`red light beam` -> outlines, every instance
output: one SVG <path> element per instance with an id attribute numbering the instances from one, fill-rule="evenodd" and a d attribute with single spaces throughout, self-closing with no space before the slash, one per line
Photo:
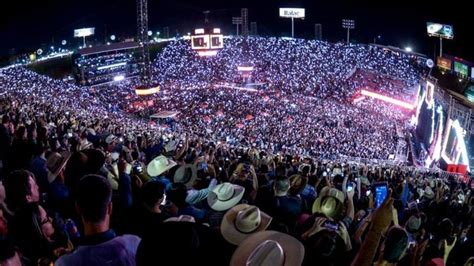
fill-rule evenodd
<path id="1" fill-rule="evenodd" d="M 413 110 L 415 107 L 413 104 L 401 101 L 401 100 L 396 99 L 380 94 L 363 89 L 361 91 L 361 95 L 363 95 L 389 103 L 402 107 L 409 110 Z"/>

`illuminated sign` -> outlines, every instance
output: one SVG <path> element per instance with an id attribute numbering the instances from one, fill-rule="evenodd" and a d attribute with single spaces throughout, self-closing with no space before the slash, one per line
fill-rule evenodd
<path id="1" fill-rule="evenodd" d="M 460 75 L 467 77 L 468 75 L 468 66 L 462 63 L 455 61 L 454 64 L 454 71 Z"/>
<path id="2" fill-rule="evenodd" d="M 437 66 L 440 68 L 450 71 L 452 67 L 452 61 L 449 59 L 442 57 L 438 57 L 437 60 Z"/>
<path id="3" fill-rule="evenodd" d="M 434 145 L 435 145 L 432 154 L 430 154 L 427 158 L 425 162 L 425 167 L 429 168 L 433 162 L 437 162 L 441 158 L 442 138 L 442 134 L 444 129 L 443 126 L 444 117 L 443 112 L 442 105 L 438 106 L 436 111 L 438 115 L 439 124 Z M 433 133 L 430 139 L 430 143 L 433 143 Z M 434 121 L 432 121 L 432 128 L 434 131 Z"/>
<path id="4" fill-rule="evenodd" d="M 158 86 L 150 88 L 139 88 L 135 89 L 135 93 L 138 95 L 151 95 L 159 92 L 160 91 L 160 87 Z"/>
<path id="5" fill-rule="evenodd" d="M 254 68 L 252 66 L 248 67 L 242 66 L 238 66 L 238 71 L 253 71 Z"/>
<path id="6" fill-rule="evenodd" d="M 454 37 L 453 25 L 446 25 L 437 23 L 427 22 L 427 31 L 429 36 L 449 39 L 453 39 Z"/>
<path id="7" fill-rule="evenodd" d="M 83 29 L 78 29 L 74 30 L 74 37 L 85 37 L 90 36 L 95 34 L 95 28 L 81 28 Z"/>
<path id="8" fill-rule="evenodd" d="M 280 17 L 293 18 L 304 18 L 305 16 L 305 9 L 303 8 L 281 8 L 280 7 L 279 12 Z"/>
<path id="9" fill-rule="evenodd" d="M 431 109 L 433 107 L 434 101 L 434 88 L 435 88 L 434 84 L 429 81 L 427 81 L 426 86 L 426 93 L 425 102 L 427 103 L 428 107 L 428 109 Z"/>
<path id="10" fill-rule="evenodd" d="M 126 65 L 128 63 L 124 62 L 119 63 L 113 64 L 112 64 L 104 66 L 98 67 L 97 70 L 100 70 L 112 68 Z"/>
<path id="11" fill-rule="evenodd" d="M 204 34 L 205 33 L 204 29 L 200 28 L 199 29 L 195 29 L 195 33 L 196 35 L 200 34 Z"/>
<path id="12" fill-rule="evenodd" d="M 197 52 L 200 57 L 216 56 L 218 51 L 216 50 L 201 50 Z"/>
<path id="13" fill-rule="evenodd" d="M 222 49 L 224 46 L 223 37 L 224 36 L 220 34 L 218 35 L 210 35 L 211 43 L 211 49 Z"/>
<path id="14" fill-rule="evenodd" d="M 192 49 L 196 50 L 199 49 L 209 49 L 210 47 L 209 35 L 197 35 L 191 37 L 191 45 Z"/>
<path id="15" fill-rule="evenodd" d="M 443 143 L 442 153 L 441 157 L 449 164 L 460 164 L 467 165 L 467 168 L 469 168 L 469 163 L 466 145 L 464 138 L 465 133 L 458 120 L 452 121 L 454 120 L 449 119 L 447 125 Z"/>

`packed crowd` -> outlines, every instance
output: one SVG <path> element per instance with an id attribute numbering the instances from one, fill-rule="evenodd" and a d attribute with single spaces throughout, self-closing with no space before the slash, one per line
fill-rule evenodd
<path id="1" fill-rule="evenodd" d="M 133 137 L 107 127 L 107 122 L 81 123 L 77 127 L 74 113 L 53 123 L 58 114 L 51 110 L 37 116 L 38 108 L 25 112 L 10 99 L 1 101 L 0 145 L 2 169 L 0 180 L 0 263 L 8 265 L 177 265 L 363 265 L 472 265 L 474 253 L 474 242 L 472 185 L 455 179 L 396 167 L 392 168 L 376 165 L 355 165 L 345 162 L 313 159 L 286 154 L 272 155 L 255 147 L 233 148 L 227 144 L 207 141 L 197 134 L 185 134 L 155 143 L 149 134 Z"/>
<path id="2" fill-rule="evenodd" d="M 353 105 L 351 87 L 345 87 L 335 94 L 333 84 L 319 74 L 314 77 L 324 89 L 309 89 L 296 86 L 290 75 L 286 77 L 275 74 L 293 68 L 282 63 L 279 71 L 272 62 L 258 59 L 277 55 L 288 57 L 289 41 L 270 38 L 252 48 L 241 46 L 251 51 L 247 61 L 255 66 L 265 64 L 269 74 L 257 73 L 254 79 L 271 84 L 266 91 L 251 92 L 219 87 L 216 83 L 237 81 L 234 66 L 219 58 L 207 60 L 184 59 L 180 67 L 178 51 L 186 58 L 189 49 L 181 50 L 182 42 L 173 43 L 162 53 L 170 55 L 156 62 L 156 79 L 164 87 L 158 96 L 141 98 L 132 94 L 133 81 L 91 88 L 66 84 L 17 67 L 0 70 L 0 265 L 189 265 L 422 265 L 471 265 L 474 257 L 473 199 L 471 182 L 465 183 L 457 179 L 401 167 L 361 164 L 341 160 L 341 156 L 385 159 L 400 146 L 399 131 L 403 129 L 407 114 L 388 105 L 368 100 Z M 344 69 L 350 82 L 363 82 L 358 69 L 364 64 L 366 71 L 394 76 L 410 85 L 413 81 L 407 59 L 392 62 L 392 55 L 358 46 L 305 42 L 293 47 L 296 62 L 304 59 L 298 55 L 306 52 L 311 56 L 329 56 L 332 50 L 345 50 L 332 56 L 342 62 L 354 64 L 343 69 L 326 66 L 322 70 L 336 80 Z M 154 101 L 153 112 L 176 110 L 180 113 L 175 121 L 161 127 L 127 111 L 133 101 Z M 237 53 L 238 49 L 224 49 L 222 54 Z M 404 86 L 386 86 L 390 91 Z M 272 49 L 272 55 L 266 55 L 265 49 Z M 386 58 L 373 61 L 369 56 Z M 239 39 L 231 41 L 239 48 Z M 386 82 L 375 77 L 372 82 Z"/>
<path id="3" fill-rule="evenodd" d="M 418 82 L 421 70 L 414 66 L 414 63 L 407 54 L 395 54 L 390 51 L 375 47 L 363 45 L 349 45 L 299 39 L 265 38 L 231 38 L 225 39 L 224 48 L 218 52 L 217 56 L 204 59 L 196 56 L 196 52 L 191 49 L 188 41 L 182 40 L 171 43 L 160 53 L 155 61 L 155 76 L 159 84 L 167 85 L 179 83 L 179 87 L 187 87 L 192 86 L 197 82 L 205 82 L 209 84 L 217 82 L 227 82 L 240 83 L 242 79 L 238 70 L 239 66 L 253 66 L 252 78 L 254 82 L 267 84 L 269 89 L 288 92 L 296 92 L 320 98 L 326 98 L 330 97 L 341 100 L 351 97 L 357 90 L 366 85 L 356 78 L 350 79 L 358 69 L 377 74 L 373 79 L 379 92 L 386 94 L 403 97 L 407 95 L 406 90 Z M 393 79 L 401 82 L 403 86 L 393 86 Z"/>

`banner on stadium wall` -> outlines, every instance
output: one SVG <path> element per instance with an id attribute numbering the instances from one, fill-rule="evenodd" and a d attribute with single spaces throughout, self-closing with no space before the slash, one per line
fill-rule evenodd
<path id="1" fill-rule="evenodd" d="M 92 28 L 88 28 L 76 29 L 74 31 L 74 37 L 85 37 L 90 36 L 95 34 L 95 29 L 93 26 Z"/>
<path id="2" fill-rule="evenodd" d="M 437 57 L 437 66 L 442 69 L 450 71 L 452 68 L 452 61 L 450 59 L 442 57 Z"/>
<path id="3" fill-rule="evenodd" d="M 303 8 L 281 8 L 280 7 L 279 12 L 280 17 L 291 18 L 304 18 L 305 16 L 305 9 Z"/>
<path id="4" fill-rule="evenodd" d="M 135 89 L 135 93 L 140 96 L 143 95 L 151 95 L 159 92 L 160 91 L 160 87 L 158 86 L 150 88 L 137 88 Z"/>

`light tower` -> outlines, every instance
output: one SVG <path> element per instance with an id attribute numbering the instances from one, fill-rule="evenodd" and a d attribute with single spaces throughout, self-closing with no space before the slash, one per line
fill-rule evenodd
<path id="1" fill-rule="evenodd" d="M 351 19 L 343 19 L 342 22 L 342 28 L 347 29 L 347 44 L 349 44 L 350 40 L 350 30 L 355 28 L 355 21 Z"/>
<path id="2" fill-rule="evenodd" d="M 140 74 L 141 80 L 144 85 L 150 85 L 152 76 L 150 59 L 149 50 L 148 22 L 148 17 L 147 0 L 137 0 L 137 40 L 140 46 L 140 56 L 139 60 L 140 70 Z"/>
<path id="3" fill-rule="evenodd" d="M 242 32 L 242 36 L 244 37 L 248 37 L 249 33 L 248 15 L 248 9 L 246 8 L 242 8 L 241 10 L 242 26 L 241 30 Z"/>

